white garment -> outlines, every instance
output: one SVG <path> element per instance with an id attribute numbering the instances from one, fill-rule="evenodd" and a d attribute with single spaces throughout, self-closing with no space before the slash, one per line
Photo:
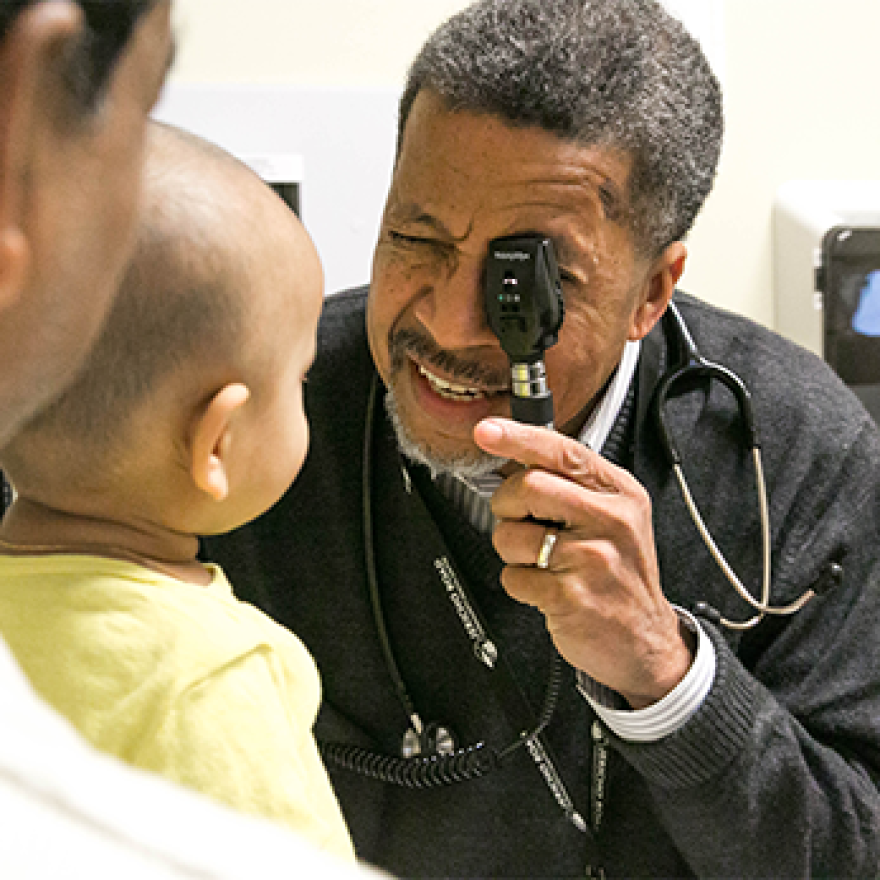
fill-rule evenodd
<path id="1" fill-rule="evenodd" d="M 0 642 L 0 876 L 6 880 L 73 880 L 111 877 L 129 880 L 266 880 L 298 877 L 363 878 L 383 876 L 369 868 L 338 861 L 280 826 L 235 812 L 151 774 L 135 770 L 91 748 L 70 725 L 36 696 L 4 644 Z"/>

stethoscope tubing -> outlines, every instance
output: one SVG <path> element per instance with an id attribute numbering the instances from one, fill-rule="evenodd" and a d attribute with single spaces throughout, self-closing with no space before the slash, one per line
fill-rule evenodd
<path id="1" fill-rule="evenodd" d="M 755 425 L 750 393 L 741 378 L 731 370 L 707 359 L 701 355 L 685 322 L 674 302 L 670 302 L 667 310 L 684 352 L 683 364 L 672 368 L 660 379 L 654 396 L 653 409 L 660 438 L 690 516 L 709 552 L 735 591 L 757 614 L 745 620 L 732 620 L 719 615 L 718 621 L 725 627 L 735 630 L 747 630 L 758 624 L 765 615 L 786 616 L 798 612 L 815 593 L 808 589 L 796 601 L 784 606 L 770 605 L 771 573 L 771 534 L 768 498 L 761 454 L 761 446 Z M 757 490 L 762 546 L 762 578 L 759 600 L 748 590 L 726 559 L 708 529 L 691 492 L 683 471 L 682 459 L 666 417 L 665 408 L 669 398 L 693 388 L 700 382 L 713 379 L 719 381 L 729 389 L 735 398 L 743 425 L 746 445 L 752 454 Z"/>
<path id="2" fill-rule="evenodd" d="M 726 627 L 735 630 L 747 630 L 758 624 L 764 615 L 786 616 L 798 612 L 814 594 L 812 590 L 805 591 L 796 601 L 785 606 L 773 606 L 769 605 L 771 573 L 771 544 L 768 502 L 760 448 L 755 446 L 752 451 L 759 503 L 762 543 L 762 579 L 760 600 L 756 600 L 744 585 L 726 559 L 709 532 L 691 493 L 680 464 L 673 464 L 673 471 L 690 515 L 704 542 L 714 559 L 738 595 L 759 613 L 746 620 L 736 621 L 721 616 L 718 621 Z"/>

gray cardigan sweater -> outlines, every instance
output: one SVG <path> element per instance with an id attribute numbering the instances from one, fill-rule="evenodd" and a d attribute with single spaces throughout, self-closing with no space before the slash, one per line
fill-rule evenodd
<path id="1" fill-rule="evenodd" d="M 564 667 L 559 700 L 543 739 L 570 797 L 590 827 L 581 832 L 567 819 L 526 750 L 517 748 L 481 779 L 416 791 L 333 766 L 329 769 L 360 856 L 403 876 L 457 877 L 676 876 L 732 877 L 877 876 L 880 872 L 880 520 L 880 436 L 859 403 L 821 361 L 760 327 L 679 293 L 676 299 L 702 353 L 741 374 L 752 393 L 771 505 L 774 604 L 788 603 L 811 585 L 822 592 L 794 617 L 768 618 L 745 635 L 704 623 L 717 650 L 717 678 L 703 706 L 679 731 L 654 744 L 624 743 L 602 729 L 575 686 L 573 670 Z M 316 658 L 325 687 L 317 738 L 397 756 L 407 721 L 381 653 L 364 567 L 362 464 L 366 399 L 374 373 L 364 331 L 364 288 L 329 298 L 321 326 L 319 356 L 306 389 L 313 443 L 303 474 L 276 507 L 243 530 L 206 542 L 205 555 L 223 564 L 238 592 L 299 634 Z M 554 652 L 539 614 L 510 600 L 498 585 L 500 562 L 490 544 L 458 516 L 419 467 L 403 466 L 381 404 L 373 428 L 372 490 L 369 504 L 383 617 L 402 677 L 422 718 L 451 726 L 464 746 L 482 742 L 497 753 L 516 740 L 542 707 Z M 645 340 L 628 410 L 615 428 L 614 459 L 630 469 L 651 493 L 663 586 L 670 601 L 693 610 L 702 601 L 731 619 L 751 616 L 711 558 L 692 524 L 657 439 L 650 403 L 655 382 L 678 353 L 659 325 Z M 714 537 L 747 585 L 760 584 L 761 544 L 752 464 L 729 393 L 714 382 L 669 405 L 687 479 Z M 492 670 L 479 661 L 438 574 L 437 559 L 446 559 L 465 584 L 503 659 Z"/>

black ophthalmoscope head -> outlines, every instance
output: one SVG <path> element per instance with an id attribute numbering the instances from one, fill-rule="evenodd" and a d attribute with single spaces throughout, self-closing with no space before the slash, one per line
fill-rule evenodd
<path id="1" fill-rule="evenodd" d="M 543 359 L 545 350 L 557 342 L 564 311 L 560 277 L 552 242 L 545 236 L 538 234 L 520 234 L 494 239 L 489 243 L 484 282 L 484 296 L 488 323 L 510 360 L 512 377 L 512 417 L 518 421 L 552 427 L 554 419 L 552 395 L 548 387 Z"/>

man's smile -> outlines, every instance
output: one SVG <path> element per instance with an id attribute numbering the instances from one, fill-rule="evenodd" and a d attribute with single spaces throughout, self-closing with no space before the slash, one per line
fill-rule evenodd
<path id="1" fill-rule="evenodd" d="M 508 389 L 499 387 L 495 388 L 478 387 L 473 385 L 466 385 L 445 379 L 428 370 L 423 364 L 417 364 L 418 371 L 428 382 L 433 390 L 440 396 L 450 400 L 465 402 L 482 399 L 488 396 L 504 393 Z"/>

